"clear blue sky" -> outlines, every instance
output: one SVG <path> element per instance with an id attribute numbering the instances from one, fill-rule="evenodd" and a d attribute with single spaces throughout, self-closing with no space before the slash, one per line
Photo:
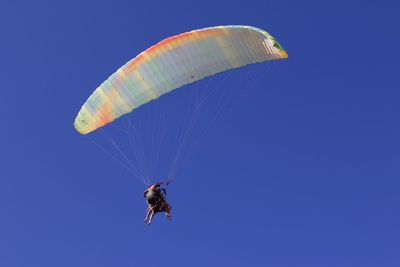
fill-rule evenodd
<path id="1" fill-rule="evenodd" d="M 21 1 L 1 0 L 0 5 L 0 63 L 1 87 L 0 92 L 2 125 L 0 135 L 0 267 L 106 266 L 274 266 L 278 267 L 301 266 L 400 266 L 400 187 L 399 64 L 400 46 L 398 4 L 394 1 L 271 1 L 267 0 L 227 1 L 208 0 L 198 1 Z M 260 27 L 274 35 L 289 54 L 289 59 L 273 66 L 240 108 L 230 115 L 223 115 L 209 133 L 201 147 L 171 185 L 169 199 L 173 206 L 173 222 L 167 222 L 159 215 L 151 228 L 143 225 L 145 205 L 142 195 L 143 185 L 74 130 L 72 123 L 82 103 L 98 84 L 125 62 L 149 46 L 168 36 L 197 28 L 229 24 L 242 24 Z M 228 80 L 224 86 L 232 86 L 234 80 Z"/>

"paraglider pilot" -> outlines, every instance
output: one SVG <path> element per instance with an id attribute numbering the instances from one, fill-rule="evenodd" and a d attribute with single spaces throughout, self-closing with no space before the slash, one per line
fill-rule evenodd
<path id="1" fill-rule="evenodd" d="M 161 188 L 162 182 L 158 182 L 158 183 L 152 185 L 147 188 L 144 192 L 144 196 L 148 205 L 147 212 L 144 222 L 148 225 L 150 225 L 155 214 L 159 212 L 166 212 L 166 218 L 171 221 L 171 207 L 167 202 L 165 198 L 166 196 L 166 188 Z"/>

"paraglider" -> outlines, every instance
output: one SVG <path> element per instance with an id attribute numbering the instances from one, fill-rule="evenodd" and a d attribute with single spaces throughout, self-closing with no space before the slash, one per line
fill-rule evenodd
<path id="1" fill-rule="evenodd" d="M 162 188 L 161 189 L 162 182 L 158 182 L 158 183 L 152 185 L 147 188 L 144 192 L 144 198 L 145 198 L 148 205 L 146 216 L 144 222 L 148 225 L 150 225 L 155 214 L 161 212 L 165 212 L 166 214 L 166 218 L 171 221 L 171 211 L 172 207 L 167 203 L 166 198 L 166 187 Z"/>
<path id="2" fill-rule="evenodd" d="M 167 38 L 139 54 L 120 68 L 98 87 L 86 101 L 76 117 L 74 124 L 76 130 L 80 133 L 86 135 L 112 122 L 122 116 L 157 98 L 174 90 L 221 72 L 251 64 L 288 58 L 287 53 L 279 44 L 274 37 L 264 30 L 252 26 L 232 25 L 205 28 L 191 31 Z M 145 222 L 150 223 L 155 213 L 160 212 L 166 212 L 167 218 L 170 218 L 170 207 L 160 190 L 161 184 L 157 183 L 149 187 L 144 193 L 149 207 Z"/>

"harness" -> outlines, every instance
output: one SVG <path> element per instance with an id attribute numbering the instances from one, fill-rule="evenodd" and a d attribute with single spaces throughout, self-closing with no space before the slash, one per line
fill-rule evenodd
<path id="1" fill-rule="evenodd" d="M 165 198 L 167 194 L 167 188 L 166 188 L 169 184 L 171 182 L 167 182 L 166 187 L 162 187 L 162 188 L 159 187 L 155 190 L 149 189 L 146 194 L 145 197 L 146 200 L 149 205 L 154 206 L 160 203 L 163 197 Z M 161 185 L 162 181 L 161 183 L 158 185 Z"/>
<path id="2" fill-rule="evenodd" d="M 153 205 L 154 205 L 160 201 L 160 198 L 159 193 L 154 190 L 149 190 L 146 195 L 146 200 L 148 204 Z"/>

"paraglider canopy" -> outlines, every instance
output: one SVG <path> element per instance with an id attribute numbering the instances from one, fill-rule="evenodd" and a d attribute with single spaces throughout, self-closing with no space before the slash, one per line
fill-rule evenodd
<path id="1" fill-rule="evenodd" d="M 130 112 L 136 108 L 173 90 L 220 72 L 254 63 L 287 58 L 287 53 L 271 35 L 265 31 L 251 26 L 219 26 L 196 30 L 170 37 L 144 51 L 120 68 L 98 87 L 83 105 L 76 118 L 74 124 L 76 130 L 82 134 L 87 134 L 113 121 L 123 115 Z"/>

